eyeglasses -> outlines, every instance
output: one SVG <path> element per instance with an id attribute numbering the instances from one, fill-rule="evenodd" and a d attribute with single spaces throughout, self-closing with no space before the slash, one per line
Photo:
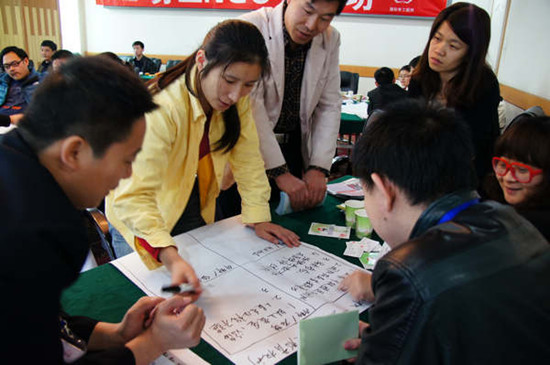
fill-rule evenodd
<path id="1" fill-rule="evenodd" d="M 531 182 L 534 177 L 542 173 L 542 169 L 536 169 L 528 165 L 516 162 L 508 162 L 505 158 L 493 157 L 493 167 L 494 171 L 497 176 L 502 176 L 506 175 L 508 171 L 511 171 L 513 178 L 517 181 L 521 183 L 527 183 Z"/>
<path id="2" fill-rule="evenodd" d="M 6 71 L 12 68 L 12 67 L 16 67 L 20 65 L 23 60 L 24 59 L 22 59 L 18 61 L 14 61 L 10 63 L 4 64 L 3 65 L 4 70 L 6 70 Z"/>

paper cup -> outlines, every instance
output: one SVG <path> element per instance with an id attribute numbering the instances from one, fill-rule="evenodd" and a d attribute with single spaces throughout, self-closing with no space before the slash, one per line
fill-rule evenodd
<path id="1" fill-rule="evenodd" d="M 358 238 L 368 237 L 372 233 L 373 229 L 372 225 L 365 209 L 359 209 L 355 211 L 356 224 L 355 229 L 355 233 Z"/>
<path id="2" fill-rule="evenodd" d="M 350 200 L 345 201 L 345 214 L 346 226 L 354 228 L 355 226 L 355 211 L 359 209 L 363 209 L 364 207 L 364 202 L 361 200 L 350 199 Z"/>

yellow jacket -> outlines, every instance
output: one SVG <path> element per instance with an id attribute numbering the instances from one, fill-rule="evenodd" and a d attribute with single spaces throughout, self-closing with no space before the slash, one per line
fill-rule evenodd
<path id="1" fill-rule="evenodd" d="M 117 188 L 109 194 L 106 200 L 106 213 L 109 221 L 138 252 L 149 269 L 161 265 L 140 245 L 135 244 L 136 236 L 145 240 L 153 247 L 166 247 L 175 244 L 170 232 L 185 209 L 194 184 L 198 166 L 200 142 L 203 134 L 206 117 L 198 99 L 189 92 L 185 84 L 185 78 L 183 75 L 154 97 L 159 108 L 146 115 L 146 133 L 142 149 L 133 165 L 133 174 L 130 178 L 122 180 Z M 258 136 L 249 104 L 249 97 L 244 97 L 237 104 L 241 125 L 241 130 L 238 142 L 230 152 L 214 151 L 214 145 L 224 133 L 225 127 L 221 112 L 214 111 L 210 122 L 209 137 L 215 178 L 210 184 L 206 198 L 207 202 L 200 213 L 207 224 L 214 221 L 216 197 L 219 193 L 225 166 L 229 162 L 242 199 L 242 223 L 266 222 L 271 220 L 269 204 L 270 189 L 259 148 Z"/>

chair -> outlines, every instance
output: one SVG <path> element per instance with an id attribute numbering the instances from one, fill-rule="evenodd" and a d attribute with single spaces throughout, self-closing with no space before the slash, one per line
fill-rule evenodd
<path id="1" fill-rule="evenodd" d="M 150 58 L 153 62 L 155 66 L 155 73 L 159 72 L 162 62 L 162 60 L 158 58 Z"/>
<path id="2" fill-rule="evenodd" d="M 340 71 L 341 79 L 340 87 L 341 91 L 348 91 L 352 90 L 353 94 L 357 94 L 358 91 L 359 75 L 358 73 L 354 73 L 346 71 Z"/>
<path id="3" fill-rule="evenodd" d="M 91 251 L 98 265 L 106 263 L 117 258 L 112 243 L 112 239 L 109 230 L 108 222 L 103 212 L 96 208 L 89 208 L 84 211 L 85 220 L 87 225 Z"/>
<path id="4" fill-rule="evenodd" d="M 119 58 L 123 61 L 127 63 L 133 58 L 133 56 L 125 55 L 118 55 Z"/>
<path id="5" fill-rule="evenodd" d="M 168 70 L 173 67 L 177 65 L 177 64 L 181 62 L 181 60 L 168 60 L 166 64 L 166 70 Z"/>

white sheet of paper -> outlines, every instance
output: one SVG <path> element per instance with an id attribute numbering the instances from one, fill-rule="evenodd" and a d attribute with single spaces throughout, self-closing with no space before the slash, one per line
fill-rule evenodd
<path id="1" fill-rule="evenodd" d="M 336 183 L 327 184 L 327 192 L 333 195 L 340 195 L 352 197 L 363 197 L 363 192 L 361 184 L 359 178 L 349 178 L 342 182 Z"/>
<path id="2" fill-rule="evenodd" d="M 205 361 L 197 355 L 190 350 L 186 349 L 180 349 L 176 350 L 171 350 L 162 355 L 149 365 L 209 365 L 211 364 Z"/>
<path id="3" fill-rule="evenodd" d="M 360 246 L 362 245 L 356 244 L 352 241 L 347 243 L 347 246 L 343 254 L 344 255 L 352 257 L 356 257 L 359 258 L 363 253 L 364 252 L 363 247 Z"/>
<path id="4" fill-rule="evenodd" d="M 240 217 L 234 217 L 189 232 L 175 237 L 179 252 L 185 253 L 201 281 L 204 291 L 197 303 L 205 311 L 206 323 L 201 337 L 236 364 L 273 364 L 294 353 L 297 349 L 298 323 L 301 319 L 353 310 L 364 311 L 369 305 L 354 302 L 349 294 L 336 289 L 342 279 L 357 269 L 355 265 L 315 247 L 304 243 L 299 248 L 289 248 L 283 245 L 274 245 L 257 237 L 252 229 L 245 227 L 240 221 Z M 117 268 L 148 295 L 167 296 L 160 291 L 162 286 L 170 283 L 169 272 L 163 267 L 151 271 L 146 268 L 135 252 L 112 262 Z"/>

